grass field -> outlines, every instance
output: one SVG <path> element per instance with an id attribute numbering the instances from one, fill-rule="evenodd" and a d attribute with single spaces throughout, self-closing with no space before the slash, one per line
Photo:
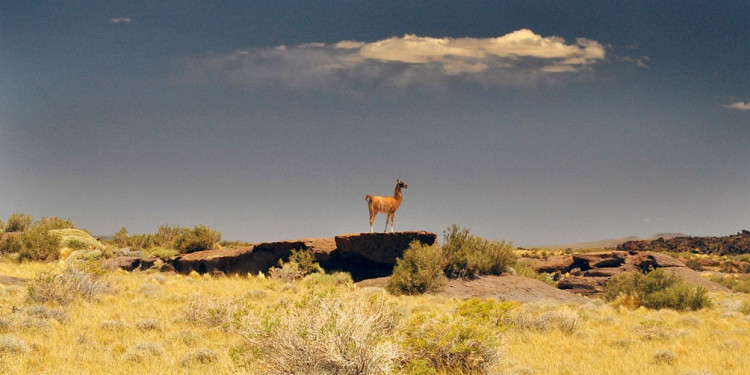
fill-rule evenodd
<path id="1" fill-rule="evenodd" d="M 54 301 L 32 302 L 28 285 L 0 285 L 0 374 L 260 374 L 285 372 L 276 361 L 280 356 L 321 356 L 327 358 L 332 373 L 350 374 L 363 373 L 424 374 L 459 373 L 524 374 L 745 374 L 750 366 L 750 299 L 747 294 L 712 294 L 714 307 L 695 312 L 617 308 L 596 299 L 585 305 L 565 305 L 552 301 L 523 304 L 468 301 L 430 296 L 391 296 L 376 288 L 357 288 L 346 275 L 312 275 L 292 283 L 255 276 L 214 277 L 143 272 L 105 271 L 101 277 L 111 288 L 92 299 L 78 298 L 66 305 Z M 61 264 L 0 262 L 0 275 L 32 278 L 63 273 Z M 299 362 L 291 373 L 315 373 L 307 362 Z M 321 346 L 316 352 L 293 345 Z M 450 367 L 444 364 L 462 362 L 466 367 Z M 325 350 L 325 346 L 339 347 L 339 353 Z"/>

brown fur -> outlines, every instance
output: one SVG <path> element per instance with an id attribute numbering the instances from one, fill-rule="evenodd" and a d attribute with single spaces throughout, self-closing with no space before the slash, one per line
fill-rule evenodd
<path id="1" fill-rule="evenodd" d="M 373 232 L 373 225 L 375 218 L 380 211 L 386 214 L 386 226 L 384 232 L 387 231 L 389 219 L 391 223 L 391 232 L 393 232 L 393 220 L 395 212 L 397 211 L 402 202 L 402 195 L 401 191 L 402 187 L 407 188 L 406 184 L 399 180 L 397 182 L 393 197 L 385 196 L 372 196 L 368 194 L 366 196 L 366 201 L 368 206 L 370 218 L 370 224 L 371 232 Z"/>

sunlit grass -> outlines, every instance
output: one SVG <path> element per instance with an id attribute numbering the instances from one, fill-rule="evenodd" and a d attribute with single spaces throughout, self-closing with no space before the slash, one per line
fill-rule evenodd
<path id="1" fill-rule="evenodd" d="M 399 335 L 413 316 L 434 317 L 444 324 L 457 314 L 462 300 L 427 295 L 394 297 L 377 288 L 356 288 L 344 276 L 315 274 L 292 283 L 249 275 L 217 277 L 139 272 L 109 271 L 102 276 L 115 290 L 114 294 L 101 294 L 91 302 L 80 297 L 65 307 L 51 302 L 40 305 L 28 301 L 26 285 L 0 285 L 0 373 L 19 374 L 56 374 L 61 373 L 108 374 L 253 374 L 254 367 L 235 360 L 238 350 L 248 343 L 235 327 L 223 308 L 227 306 L 240 307 L 243 313 L 263 313 L 274 307 L 293 306 L 311 295 L 324 293 L 341 297 L 354 294 L 363 298 L 385 298 L 397 316 L 400 325 L 392 334 Z M 500 338 L 500 360 L 487 373 L 517 374 L 744 374 L 750 365 L 750 319 L 747 314 L 750 298 L 745 294 L 714 293 L 714 307 L 693 312 L 616 308 L 597 300 L 584 305 L 569 305 L 552 302 L 507 305 L 508 315 L 491 324 L 480 319 L 478 325 L 467 326 L 476 332 L 497 330 Z M 60 272 L 62 265 L 55 263 L 24 263 L 0 262 L 0 275 L 34 279 L 40 272 Z M 404 367 L 394 365 L 392 373 L 407 373 Z"/>

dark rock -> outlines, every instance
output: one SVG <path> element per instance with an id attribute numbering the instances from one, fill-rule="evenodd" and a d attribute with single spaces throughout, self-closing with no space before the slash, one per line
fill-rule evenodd
<path id="1" fill-rule="evenodd" d="M 132 271 L 136 269 L 140 266 L 141 259 L 139 257 L 125 256 L 119 256 L 114 258 L 106 260 L 105 263 L 105 267 L 113 269 L 122 269 L 128 271 Z"/>
<path id="2" fill-rule="evenodd" d="M 615 251 L 613 252 L 599 252 L 578 254 L 572 255 L 574 266 L 580 267 L 584 271 L 593 268 L 618 267 L 624 263 L 627 253 L 619 251 Z"/>
<path id="3" fill-rule="evenodd" d="M 553 256 L 546 259 L 537 259 L 533 260 L 533 265 L 536 272 L 543 273 L 549 273 L 560 272 L 565 273 L 570 272 L 573 265 L 574 264 L 573 257 L 569 255 L 564 256 Z"/>
<path id="4" fill-rule="evenodd" d="M 330 261 L 320 263 L 325 270 L 342 270 L 350 273 L 355 281 L 386 276 L 391 274 L 397 258 L 401 257 L 412 241 L 416 240 L 427 245 L 432 245 L 436 243 L 436 234 L 423 231 L 412 231 L 408 232 L 384 233 L 366 233 L 335 236 L 336 250 L 331 255 Z"/>
<path id="5" fill-rule="evenodd" d="M 395 264 L 396 258 L 401 257 L 412 241 L 417 240 L 424 244 L 431 245 L 435 243 L 436 239 L 436 234 L 424 231 L 416 232 L 376 233 L 345 234 L 335 237 L 336 247 L 337 252 L 344 257 L 354 254 L 358 255 L 376 263 L 389 264 Z"/>
<path id="6" fill-rule="evenodd" d="M 609 279 L 609 277 L 598 277 L 568 276 L 560 281 L 557 288 L 569 291 L 570 292 L 588 296 L 603 292 L 605 284 Z"/>
<path id="7" fill-rule="evenodd" d="M 326 270 L 341 270 L 351 273 L 355 280 L 373 277 L 387 276 L 391 273 L 397 257 L 401 256 L 414 239 L 426 244 L 434 244 L 437 236 L 433 233 L 423 232 L 369 233 L 343 235 L 331 238 L 303 239 L 263 243 L 250 247 L 235 249 L 208 250 L 179 255 L 172 262 L 176 271 L 184 273 L 195 271 L 203 274 L 218 271 L 226 273 L 250 273 L 267 272 L 270 268 L 278 265 L 280 260 L 286 262 L 294 249 L 304 249 L 312 251 L 316 261 Z"/>
<path id="8" fill-rule="evenodd" d="M 643 271 L 648 271 L 652 269 L 666 267 L 686 267 L 685 263 L 670 256 L 664 254 L 651 252 L 642 252 L 636 256 L 635 265 Z"/>

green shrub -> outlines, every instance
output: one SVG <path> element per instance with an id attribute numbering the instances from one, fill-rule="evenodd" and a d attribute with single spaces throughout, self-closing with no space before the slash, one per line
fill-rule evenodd
<path id="1" fill-rule="evenodd" d="M 419 294 L 437 290 L 445 281 L 444 268 L 446 264 L 441 249 L 437 246 L 425 245 L 415 239 L 401 257 L 396 259 L 396 265 L 388 281 L 387 290 L 393 294 Z"/>
<path id="2" fill-rule="evenodd" d="M 728 275 L 726 276 L 714 275 L 710 277 L 710 280 L 717 282 L 727 287 L 735 292 L 750 293 L 750 275 L 746 274 L 744 275 Z"/>
<path id="3" fill-rule="evenodd" d="M 44 225 L 34 225 L 23 233 L 20 237 L 21 248 L 19 250 L 19 260 L 40 261 L 46 261 L 57 260 L 59 257 L 59 252 L 61 237 L 58 235 L 49 231 Z"/>
<path id="4" fill-rule="evenodd" d="M 174 245 L 174 241 L 179 237 L 182 232 L 189 229 L 184 229 L 177 226 L 173 227 L 168 225 L 162 225 L 158 227 L 157 232 L 153 237 L 153 242 L 155 246 L 166 247 L 171 247 Z"/>
<path id="5" fill-rule="evenodd" d="M 5 231 L 6 226 L 4 221 L 1 218 L 0 221 L 0 234 L 4 233 Z"/>
<path id="6" fill-rule="evenodd" d="M 21 213 L 13 213 L 8 219 L 5 228 L 5 232 L 21 232 L 27 230 L 30 226 L 32 222 L 32 218 L 30 215 Z"/>
<path id="7" fill-rule="evenodd" d="M 219 242 L 221 238 L 221 233 L 216 231 L 205 225 L 199 225 L 189 229 L 182 229 L 180 235 L 174 239 L 174 247 L 182 253 L 188 253 L 210 249 L 215 244 Z"/>
<path id="8" fill-rule="evenodd" d="M 114 235 L 111 241 L 112 243 L 121 248 L 123 248 L 129 246 L 129 233 L 126 227 L 121 227 Z"/>
<path id="9" fill-rule="evenodd" d="M 689 258 L 685 263 L 687 267 L 693 270 L 697 271 L 701 271 L 704 269 L 703 268 L 698 258 Z"/>
<path id="10" fill-rule="evenodd" d="M 405 360 L 402 366 L 410 374 L 450 373 L 467 374 L 487 374 L 491 368 L 500 361 L 501 333 L 510 327 L 504 323 L 507 311 L 505 306 L 493 300 L 482 301 L 474 299 L 463 303 L 455 313 L 418 313 L 411 316 L 400 328 L 398 334 L 400 338 Z"/>
<path id="11" fill-rule="evenodd" d="M 19 237 L 8 235 L 4 235 L 0 241 L 0 255 L 15 253 L 21 252 L 22 245 Z"/>
<path id="12" fill-rule="evenodd" d="M 698 310 L 711 305 L 707 290 L 702 287 L 689 284 L 676 274 L 660 269 L 656 269 L 647 274 L 643 274 L 639 272 L 625 272 L 614 276 L 610 279 L 605 288 L 605 300 L 612 301 L 619 299 L 628 299 L 631 305 L 635 300 L 635 305 L 639 304 L 645 307 L 653 309 L 669 308 L 681 311 L 688 310 Z"/>
<path id="13" fill-rule="evenodd" d="M 45 226 L 48 230 L 65 229 L 72 229 L 76 228 L 74 222 L 70 219 L 64 220 L 58 217 L 44 217 L 37 223 Z"/>
<path id="14" fill-rule="evenodd" d="M 538 280 L 546 283 L 553 286 L 555 285 L 554 281 L 549 277 L 536 271 L 533 266 L 529 261 L 520 261 L 515 263 L 513 267 L 513 273 L 518 276 L 521 276 Z"/>
<path id="15" fill-rule="evenodd" d="M 272 267 L 269 271 L 269 275 L 273 278 L 281 279 L 289 281 L 300 279 L 312 273 L 323 273 L 324 271 L 320 265 L 315 260 L 313 252 L 311 250 L 303 249 L 296 249 L 292 251 L 288 261 L 279 260 L 279 267 Z"/>
<path id="16" fill-rule="evenodd" d="M 455 278 L 472 278 L 482 275 L 498 275 L 508 271 L 509 267 L 515 263 L 515 257 L 511 244 L 503 241 L 488 240 L 468 234 L 470 229 L 460 229 L 454 224 L 444 232 L 444 243 L 442 250 L 447 262 L 445 272 L 448 277 Z"/>

